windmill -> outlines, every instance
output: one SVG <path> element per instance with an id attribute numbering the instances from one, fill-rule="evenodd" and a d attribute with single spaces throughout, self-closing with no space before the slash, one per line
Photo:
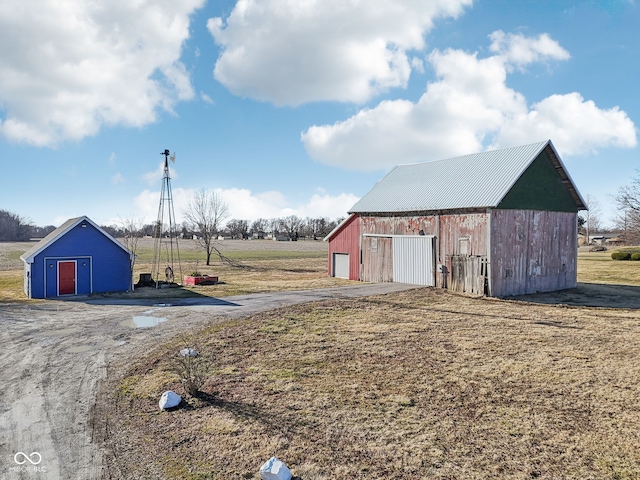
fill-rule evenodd
<path id="1" fill-rule="evenodd" d="M 165 149 L 161 154 L 165 157 L 158 215 L 154 233 L 154 253 L 152 269 L 152 276 L 158 289 L 162 285 L 175 285 L 175 275 L 178 274 L 178 279 L 182 278 L 177 229 L 175 218 L 168 161 L 175 162 L 175 153 L 170 155 L 170 151 Z M 176 265 L 179 270 L 176 272 Z"/>

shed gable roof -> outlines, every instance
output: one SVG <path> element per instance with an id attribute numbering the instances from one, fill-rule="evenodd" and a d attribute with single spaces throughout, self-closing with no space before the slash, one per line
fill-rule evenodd
<path id="1" fill-rule="evenodd" d="M 361 199 L 350 209 L 348 213 L 387 213 L 450 210 L 476 208 L 496 208 L 523 174 L 540 154 L 545 150 L 562 182 L 576 205 L 576 210 L 586 209 L 585 204 L 554 148 L 552 142 L 548 141 L 499 150 L 488 151 L 449 159 L 397 166 L 381 180 Z"/>
<path id="2" fill-rule="evenodd" d="M 35 257 L 49 246 L 54 243 L 79 224 L 84 221 L 90 224 L 106 237 L 130 255 L 133 253 L 126 248 L 126 247 L 101 228 L 86 216 L 72 218 L 68 220 L 46 236 L 22 255 L 19 257 L 26 263 L 32 263 Z"/>

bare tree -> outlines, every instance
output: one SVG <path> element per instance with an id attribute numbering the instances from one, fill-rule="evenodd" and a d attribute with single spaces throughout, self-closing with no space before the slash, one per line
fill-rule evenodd
<path id="1" fill-rule="evenodd" d="M 309 236 L 316 240 L 320 237 L 324 237 L 332 229 L 328 229 L 327 226 L 330 222 L 329 218 L 324 217 L 314 218 L 307 217 L 305 220 L 305 236 Z"/>
<path id="2" fill-rule="evenodd" d="M 295 215 L 292 215 L 279 219 L 279 228 L 288 235 L 291 240 L 297 240 L 300 228 L 302 224 L 303 220 Z"/>
<path id="3" fill-rule="evenodd" d="M 625 241 L 628 243 L 640 243 L 640 176 L 634 178 L 631 184 L 619 188 L 618 193 L 615 197 L 615 200 L 621 213 L 616 220 L 617 227 L 622 229 Z M 637 171 L 640 175 L 640 170 Z"/>
<path id="4" fill-rule="evenodd" d="M 210 258 L 213 250 L 222 258 L 220 252 L 216 247 L 216 238 L 220 231 L 225 220 L 230 216 L 228 204 L 224 201 L 219 193 L 214 190 L 202 189 L 194 193 L 193 197 L 188 201 L 187 206 L 183 213 L 187 221 L 192 227 L 197 236 L 196 242 L 206 253 L 206 265 L 210 265 Z"/>
<path id="5" fill-rule="evenodd" d="M 143 236 L 143 219 L 136 217 L 132 215 L 132 216 L 124 218 L 120 218 L 118 223 L 119 225 L 121 237 L 121 241 L 126 248 L 131 252 L 130 263 L 130 277 L 133 284 L 134 268 L 137 254 L 137 250 L 140 238 Z"/>
<path id="6" fill-rule="evenodd" d="M 272 218 L 267 221 L 267 226 L 269 233 L 270 233 L 275 237 L 280 231 L 280 223 L 281 219 L 277 218 Z"/>
<path id="7" fill-rule="evenodd" d="M 588 244 L 590 244 L 590 236 L 599 231 L 601 227 L 601 223 L 600 219 L 601 211 L 600 205 L 596 197 L 588 193 L 584 198 L 587 209 L 584 215 L 584 227 Z"/>
<path id="8" fill-rule="evenodd" d="M 251 234 L 257 234 L 258 237 L 269 231 L 269 220 L 263 218 L 259 218 L 252 222 L 250 230 Z"/>
<path id="9" fill-rule="evenodd" d="M 27 241 L 30 239 L 31 231 L 33 225 L 31 221 L 14 213 L 4 210 L 0 210 L 0 241 Z"/>
<path id="10" fill-rule="evenodd" d="M 245 238 L 248 234 L 248 221 L 246 220 L 233 219 L 227 222 L 226 228 L 232 238 L 241 238 L 239 239 Z"/>

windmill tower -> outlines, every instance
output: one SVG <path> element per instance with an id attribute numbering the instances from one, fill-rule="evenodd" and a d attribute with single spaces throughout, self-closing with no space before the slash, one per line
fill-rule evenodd
<path id="1" fill-rule="evenodd" d="M 175 218 L 168 161 L 175 162 L 175 153 L 170 156 L 170 150 L 165 150 L 160 154 L 165 156 L 159 207 L 157 220 L 154 231 L 154 253 L 152 269 L 152 276 L 158 289 L 162 285 L 176 285 L 175 279 L 181 280 L 182 274 L 178 242 L 178 233 Z"/>

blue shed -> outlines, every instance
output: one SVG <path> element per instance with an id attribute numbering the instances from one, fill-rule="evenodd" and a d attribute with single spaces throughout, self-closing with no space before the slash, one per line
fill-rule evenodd
<path id="1" fill-rule="evenodd" d="M 74 295 L 86 295 L 94 293 L 127 291 L 132 289 L 132 273 L 130 267 L 133 254 L 125 247 L 86 216 L 82 216 L 67 221 L 40 241 L 20 257 L 24 263 L 24 292 L 30 298 L 45 298 Z"/>

